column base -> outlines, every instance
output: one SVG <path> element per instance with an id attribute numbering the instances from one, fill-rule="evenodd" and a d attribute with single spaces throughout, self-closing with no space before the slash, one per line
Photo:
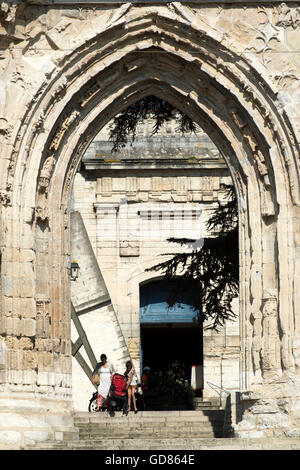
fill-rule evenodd
<path id="1" fill-rule="evenodd" d="M 236 419 L 233 428 L 234 437 L 245 438 L 287 437 L 300 437 L 300 377 L 295 377 L 290 382 L 268 385 L 261 385 L 260 390 L 244 392 L 240 393 L 236 405 Z"/>
<path id="2" fill-rule="evenodd" d="M 29 446 L 35 446 L 39 443 L 51 440 L 74 439 L 78 439 L 78 429 L 74 428 L 73 407 L 72 401 L 68 400 L 51 398 L 30 393 L 12 392 L 9 395 L 4 392 L 0 394 L 0 449 L 4 450 L 23 449 Z"/>

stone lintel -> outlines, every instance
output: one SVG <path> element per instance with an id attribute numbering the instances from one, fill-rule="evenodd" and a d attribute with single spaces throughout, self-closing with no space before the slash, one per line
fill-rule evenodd
<path id="1" fill-rule="evenodd" d="M 217 169 L 228 169 L 227 164 L 224 162 L 205 159 L 201 160 L 180 159 L 176 161 L 172 159 L 161 159 L 156 161 L 152 159 L 149 160 L 145 159 L 127 160 L 116 162 L 106 161 L 99 159 L 94 159 L 86 159 L 82 162 L 86 170 L 126 170 L 134 170 L 138 171 L 150 169 L 153 170 L 165 169 L 169 170 L 174 169 L 178 170 L 181 169 L 187 170 L 196 169 L 213 169 L 214 171 Z"/>

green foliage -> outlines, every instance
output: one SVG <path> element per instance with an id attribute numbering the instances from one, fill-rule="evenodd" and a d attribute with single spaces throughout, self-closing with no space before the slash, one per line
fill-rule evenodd
<path id="1" fill-rule="evenodd" d="M 194 132 L 196 131 L 196 125 L 188 116 L 169 103 L 152 95 L 150 95 L 129 106 L 121 113 L 115 117 L 110 129 L 109 140 L 113 142 L 112 152 L 116 152 L 127 144 L 130 135 L 132 142 L 136 139 L 137 124 L 142 120 L 148 119 L 152 119 L 155 121 L 152 134 L 156 134 L 163 124 L 164 123 L 174 119 L 177 123 L 179 132 L 183 133 Z"/>
<path id="2" fill-rule="evenodd" d="M 226 203 L 218 207 L 208 221 L 207 226 L 213 237 L 205 238 L 202 247 L 183 253 L 169 253 L 163 254 L 171 258 L 146 270 L 148 271 L 163 272 L 165 280 L 175 280 L 175 287 L 167 300 L 170 307 L 177 303 L 189 303 L 194 310 L 198 322 L 208 321 L 206 328 L 216 330 L 227 321 L 235 318 L 235 314 L 232 309 L 232 300 L 238 296 L 239 284 L 238 239 L 238 223 L 237 202 L 233 186 L 225 185 Z M 188 246 L 197 240 L 169 238 L 169 242 Z"/>
<path id="3" fill-rule="evenodd" d="M 155 372 L 151 377 L 151 391 L 153 395 L 158 397 L 167 396 L 170 402 L 173 400 L 183 400 L 190 404 L 193 402 L 194 395 L 194 391 L 190 385 L 185 375 L 184 366 L 178 360 L 174 360 L 165 370 Z"/>

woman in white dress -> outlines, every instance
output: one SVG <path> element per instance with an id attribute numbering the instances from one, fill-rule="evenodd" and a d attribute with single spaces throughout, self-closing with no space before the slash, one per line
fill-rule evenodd
<path id="1" fill-rule="evenodd" d="M 132 398 L 134 409 L 134 414 L 138 413 L 138 411 L 136 403 L 135 392 L 137 385 L 137 379 L 134 368 L 133 367 L 131 361 L 127 361 L 126 364 L 126 369 L 125 374 L 124 374 L 127 380 L 128 400 L 128 411 L 130 411 L 131 403 L 131 398 Z"/>
<path id="2" fill-rule="evenodd" d="M 98 372 L 100 378 L 100 382 L 98 386 L 97 409 L 98 411 L 102 407 L 107 398 L 111 384 L 112 376 L 114 372 L 114 366 L 107 361 L 107 356 L 103 353 L 100 358 L 101 363 L 98 363 L 93 373 Z"/>

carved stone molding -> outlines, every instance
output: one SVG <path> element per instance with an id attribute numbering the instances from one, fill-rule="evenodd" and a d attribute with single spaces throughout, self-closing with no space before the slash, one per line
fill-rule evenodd
<path id="1" fill-rule="evenodd" d="M 48 198 L 48 190 L 52 171 L 56 163 L 55 157 L 49 156 L 45 161 L 42 168 L 38 182 L 38 191 L 36 209 L 36 218 L 42 221 L 46 221 L 49 217 Z"/>
<path id="2" fill-rule="evenodd" d="M 114 70 L 106 77 L 102 76 L 100 80 L 96 79 L 81 96 L 78 101 L 77 108 L 67 116 L 65 118 L 58 127 L 49 146 L 50 150 L 57 150 L 67 130 L 75 119 L 79 116 L 79 109 L 89 104 L 96 96 L 101 91 L 101 87 L 106 88 L 112 80 L 116 80 L 118 75 L 121 71 Z M 236 72 L 231 64 L 232 60 L 228 62 L 226 58 L 227 53 L 225 47 L 222 48 L 222 58 L 201 48 L 201 54 L 202 52 L 210 64 L 214 64 L 215 69 L 219 71 L 222 64 L 222 70 L 226 76 L 240 86 L 242 91 L 250 97 L 248 99 L 260 106 L 260 112 L 263 113 L 263 105 L 260 99 L 254 95 L 254 90 L 244 81 L 240 79 L 241 75 Z M 166 6 L 166 9 L 172 17 L 172 21 L 180 17 L 182 21 L 186 22 L 192 30 L 200 32 L 199 26 L 195 20 L 198 14 L 188 6 L 175 3 Z M 131 12 L 135 7 L 130 4 L 125 4 L 118 8 L 111 17 L 109 22 L 103 27 L 103 32 L 106 31 L 114 25 L 120 29 L 121 25 L 126 18 L 128 31 L 133 27 L 134 23 Z M 91 53 L 89 56 L 89 62 L 82 63 L 82 68 L 79 64 L 67 73 L 71 73 L 69 79 L 65 78 L 64 84 L 60 84 L 59 92 L 56 90 L 52 93 L 65 93 L 68 82 L 77 73 L 84 73 L 84 68 L 93 61 Z M 163 31 L 157 26 L 157 35 L 162 38 L 173 35 L 173 41 L 177 40 L 173 23 L 170 23 L 168 30 Z M 164 13 L 161 16 L 157 14 L 158 23 L 166 21 L 168 15 Z M 93 38 L 81 48 L 81 52 L 94 44 Z M 149 9 L 145 17 L 155 17 L 154 10 Z M 258 161 L 262 172 L 263 159 L 258 154 Z M 195 47 L 194 41 L 196 37 L 195 35 L 191 40 L 192 47 Z M 93 52 L 95 57 L 100 53 L 98 49 Z M 209 35 L 205 39 L 212 41 Z M 230 78 L 234 72 L 235 76 Z M 125 16 L 130 12 L 129 17 Z M 103 51 L 106 46 L 103 44 Z M 197 38 L 199 43 L 199 34 Z"/>
<path id="3" fill-rule="evenodd" d="M 275 209 L 271 194 L 271 186 L 269 176 L 269 171 L 267 167 L 264 155 L 258 144 L 253 132 L 250 127 L 246 120 L 241 117 L 237 109 L 234 107 L 229 110 L 234 122 L 238 127 L 240 129 L 244 139 L 252 154 L 255 160 L 258 172 L 261 177 L 262 185 L 263 183 L 262 196 L 262 215 L 265 217 L 270 217 L 275 215 Z"/>
<path id="4" fill-rule="evenodd" d="M 80 114 L 80 110 L 79 112 L 76 108 L 68 114 L 63 118 L 62 123 L 58 125 L 58 128 L 57 128 L 53 138 L 49 146 L 49 150 L 52 151 L 57 151 L 62 140 L 65 134 L 78 117 Z"/>
<path id="5" fill-rule="evenodd" d="M 281 27 L 285 29 L 289 29 L 290 28 L 295 29 L 299 27 L 300 25 L 300 9 L 299 7 L 291 6 L 291 7 L 286 4 L 287 3 L 282 2 L 277 8 L 278 14 L 278 19 L 276 23 L 276 27 Z"/>
<path id="6" fill-rule="evenodd" d="M 48 188 L 51 174 L 54 166 L 56 162 L 56 160 L 53 156 L 49 156 L 45 161 L 41 170 L 40 175 L 38 186 L 42 193 L 43 192 Z"/>
<path id="7" fill-rule="evenodd" d="M 101 90 L 102 86 L 100 82 L 96 81 L 95 83 L 91 84 L 86 92 L 85 91 L 79 101 L 81 107 L 85 107 L 97 94 L 100 90 Z"/>
<path id="8" fill-rule="evenodd" d="M 2 117 L 1 119 L 0 117 L 0 136 L 2 135 L 7 143 L 8 140 L 9 141 L 13 131 L 13 126 L 10 124 L 9 123 L 6 118 Z"/>
<path id="9" fill-rule="evenodd" d="M 18 6 L 18 3 L 13 1 L 9 2 L 3 1 L 0 4 L 0 23 L 5 24 L 12 24 L 15 22 L 16 18 L 16 14 Z"/>
<path id="10" fill-rule="evenodd" d="M 5 190 L 0 190 L 0 201 L 2 205 L 6 206 L 10 204 L 11 200 L 11 195 L 9 191 Z"/>
<path id="11" fill-rule="evenodd" d="M 262 313 L 262 363 L 264 374 L 268 373 L 275 374 L 281 369 L 280 360 L 280 352 L 278 328 L 278 292 L 274 289 L 269 289 L 263 292 Z"/>

